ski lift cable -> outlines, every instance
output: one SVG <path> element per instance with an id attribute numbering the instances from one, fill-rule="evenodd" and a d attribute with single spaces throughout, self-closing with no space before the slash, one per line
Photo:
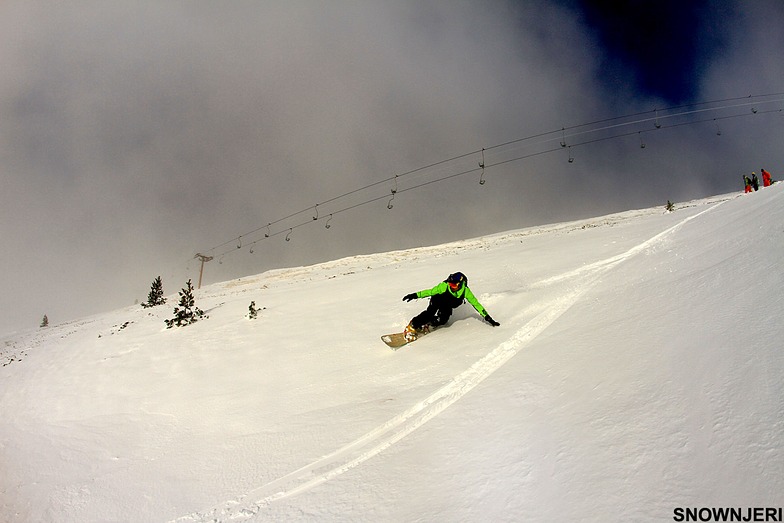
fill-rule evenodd
<path id="1" fill-rule="evenodd" d="M 587 130 L 567 135 L 565 137 L 571 137 L 623 127 L 651 122 L 659 123 L 659 126 L 652 130 L 656 130 L 662 127 L 660 121 L 667 118 L 671 118 L 721 110 L 752 106 L 756 106 L 765 103 L 774 103 L 784 101 L 784 97 L 779 99 L 771 100 L 754 103 L 750 102 L 738 104 L 727 105 L 711 108 L 697 109 L 689 111 L 684 111 L 667 115 L 657 115 L 651 118 L 646 118 Z M 674 127 L 697 122 L 685 122 L 687 123 L 670 125 L 667 127 Z M 648 132 L 651 130 L 644 130 L 641 132 Z M 759 112 L 753 114 L 758 114 Z"/>
<path id="2" fill-rule="evenodd" d="M 482 167 L 477 167 L 446 175 L 411 186 L 397 189 L 396 194 L 404 193 L 469 174 L 481 171 L 485 168 L 495 167 L 563 150 L 559 143 L 558 146 L 543 150 L 517 156 L 492 163 L 487 163 Z M 642 133 L 653 132 L 658 129 L 651 129 L 635 130 L 580 142 L 571 142 L 568 149 L 635 135 L 641 136 Z M 386 193 L 382 195 L 333 211 L 327 216 L 320 216 L 318 220 L 326 219 L 330 220 L 334 215 L 350 211 L 369 204 L 389 198 L 390 194 Z M 286 234 L 289 239 L 293 230 L 312 223 L 313 219 L 310 219 L 273 233 L 249 243 L 248 245 L 253 246 L 263 240 L 276 236 Z M 666 128 L 672 128 L 714 121 L 720 119 L 725 119 L 754 116 L 752 113 L 738 114 L 678 123 L 666 126 Z M 783 112 L 784 109 L 771 109 L 765 111 L 761 111 L 755 114 Z M 216 255 L 222 257 L 237 250 L 233 248 Z M 296 216 L 301 213 L 294 213 L 288 217 Z M 394 180 L 391 176 L 387 181 Z"/>
<path id="3" fill-rule="evenodd" d="M 395 191 L 403 193 L 467 174 L 484 170 L 480 167 L 451 174 Z M 753 114 L 760 114 L 782 112 L 782 109 L 771 109 L 752 114 L 746 113 L 678 123 L 665 126 L 670 128 L 732 118 L 747 117 Z M 642 130 L 632 131 L 580 142 L 572 142 L 569 147 L 577 147 L 637 134 L 639 137 L 642 133 L 651 132 L 657 129 L 644 129 Z M 485 165 L 485 168 L 497 166 L 514 162 L 533 157 L 551 153 L 561 149 L 561 146 L 519 156 Z M 344 212 L 387 198 L 390 195 L 386 194 L 331 212 L 329 217 Z M 291 228 L 272 233 L 249 244 L 251 246 L 264 239 L 286 233 L 288 237 L 294 229 L 308 224 L 309 220 L 295 225 Z M 268 228 L 272 223 L 276 223 L 300 214 L 303 210 L 278 220 L 258 229 Z M 394 176 L 366 187 L 371 187 L 385 182 L 395 180 Z M 395 175 L 398 177 L 423 170 L 427 167 L 416 169 L 402 175 Z M 223 257 L 236 249 L 230 249 L 219 255 Z M 438 165 L 450 161 L 450 159 L 430 165 Z M 475 153 L 468 153 L 455 158 L 462 158 Z M 320 216 L 319 220 L 326 217 Z M 335 197 L 332 201 L 339 199 Z M 750 104 L 740 104 L 741 106 Z"/>
<path id="4" fill-rule="evenodd" d="M 570 126 L 565 126 L 559 129 L 540 133 L 495 145 L 486 148 L 486 150 L 494 149 L 555 134 L 563 132 L 625 119 L 637 117 L 659 111 L 663 112 L 679 110 L 688 107 L 697 107 L 710 104 L 723 103 L 769 97 L 778 96 L 784 96 L 784 92 L 758 95 L 752 95 L 713 100 L 670 107 L 662 109 L 657 109 L 645 111 L 614 117 L 607 118 Z M 729 106 L 715 107 L 711 110 L 719 110 Z M 644 122 L 645 120 L 637 120 L 628 124 Z M 773 102 L 781 100 L 770 100 Z"/>
<path id="5" fill-rule="evenodd" d="M 659 111 L 664 112 L 669 111 L 673 111 L 689 107 L 698 107 L 710 104 L 733 102 L 741 100 L 747 100 L 778 96 L 784 96 L 784 91 L 777 93 L 772 93 L 756 95 L 750 95 L 739 97 L 735 97 L 692 103 L 684 104 L 677 106 L 668 107 L 663 109 L 654 109 L 653 111 Z M 577 128 L 601 124 L 607 122 L 640 116 L 651 113 L 651 110 L 626 115 L 602 119 L 587 123 L 574 125 L 575 126 L 565 127 L 566 130 L 576 129 Z M 717 110 L 723 107 L 718 107 Z"/>
<path id="6" fill-rule="evenodd" d="M 784 112 L 784 109 L 771 109 L 763 111 L 759 111 L 756 113 L 747 113 L 730 115 L 712 118 L 707 118 L 703 119 L 677 123 L 662 127 L 667 129 L 709 122 L 714 122 L 720 120 L 748 117 L 761 114 L 774 113 L 779 113 Z M 643 129 L 641 130 L 634 130 L 622 133 L 574 143 L 571 144 L 572 147 L 584 146 L 604 141 L 652 132 L 654 132 L 658 129 Z"/>
<path id="7" fill-rule="evenodd" d="M 555 147 L 545 150 L 518 156 L 472 169 L 444 176 L 402 189 L 394 189 L 395 193 L 402 193 L 417 189 L 466 174 L 483 170 L 485 168 L 492 167 L 514 162 L 533 157 L 551 153 L 560 149 Z M 572 142 L 568 147 L 575 147 L 587 145 L 618 138 L 655 131 L 657 129 L 643 129 L 577 142 Z M 665 127 L 671 128 L 711 121 L 751 116 L 748 112 L 742 114 L 730 115 L 672 124 Z M 333 211 L 330 216 L 344 212 L 387 198 L 390 195 L 383 195 L 340 209 Z M 452 159 L 448 159 L 425 167 L 416 169 L 403 174 L 394 176 L 382 181 L 366 186 L 371 187 L 384 182 L 393 181 L 402 176 L 423 170 L 428 167 L 445 163 Z M 761 114 L 777 112 L 782 112 L 782 109 L 771 109 L 764 111 L 760 111 L 754 114 Z M 459 159 L 476 153 L 468 153 L 452 158 Z M 305 225 L 309 222 L 303 222 L 293 226 L 297 228 Z M 269 236 L 274 236 L 285 233 L 285 229 Z M 745 106 L 750 104 L 737 104 L 729 107 Z M 651 119 L 637 120 L 638 124 Z M 289 218 L 301 213 L 294 213 Z M 323 215 L 317 219 L 324 219 Z M 334 201 L 340 198 L 335 198 L 330 201 Z"/>
<path id="8" fill-rule="evenodd" d="M 448 163 L 477 154 L 507 146 L 557 134 L 563 142 L 572 137 L 653 121 L 657 122 L 662 119 L 747 106 L 755 107 L 762 104 L 782 102 L 784 98 L 780 98 L 765 100 L 761 98 L 782 97 L 784 93 L 772 93 L 714 100 L 653 110 L 653 116 L 596 128 L 590 126 L 651 114 L 651 110 L 570 126 L 563 126 L 559 129 L 536 134 L 469 152 L 436 162 L 374 182 L 323 201 L 315 206 L 317 214 L 312 220 L 322 219 L 318 214 L 318 206 L 334 202 L 383 184 Z M 263 229 L 267 229 L 266 238 L 286 232 L 286 228 L 276 233 L 270 233 L 270 227 L 313 209 L 314 206 L 309 206 L 219 244 L 203 252 L 211 252 L 236 241 L 241 244 L 242 236 L 251 236 Z M 569 144 L 572 146 L 579 146 L 624 136 L 638 132 L 647 132 L 651 130 L 643 130 Z M 544 151 L 521 156 L 487 165 L 485 167 L 495 166 L 514 161 L 551 152 L 558 149 L 549 149 Z M 451 175 L 401 190 L 400 193 L 477 170 L 473 170 Z M 726 105 L 665 114 L 660 113 L 691 107 L 697 107 L 719 103 Z M 335 214 L 388 197 L 386 196 L 374 198 L 331 213 Z M 695 124 L 706 120 L 673 124 L 666 127 L 672 127 Z M 752 114 L 775 112 L 781 112 L 780 109 L 758 111 Z M 717 120 L 731 118 L 743 115 L 732 115 L 713 118 Z M 567 135 L 566 130 L 575 130 L 582 128 L 588 129 Z M 746 102 L 735 104 L 725 104 L 741 100 Z M 557 137 L 537 143 L 560 139 Z"/>
<path id="9" fill-rule="evenodd" d="M 430 164 L 399 174 L 393 175 L 385 179 L 369 184 L 316 204 L 316 206 L 310 206 L 247 232 L 215 246 L 204 252 L 211 252 L 226 245 L 237 241 L 243 236 L 250 236 L 266 228 L 269 232 L 269 227 L 290 219 L 300 214 L 307 212 L 320 205 L 322 206 L 339 200 L 385 183 L 394 182 L 396 183 L 398 178 L 402 178 L 425 170 L 475 154 L 480 151 L 474 151 L 469 153 L 465 153 L 454 157 Z M 273 235 L 268 233 L 268 237 Z"/>
<path id="10" fill-rule="evenodd" d="M 558 132 L 562 132 L 562 141 L 566 139 L 565 131 L 593 125 L 651 113 L 651 110 L 630 115 L 610 118 L 573 126 L 565 126 L 558 130 L 541 133 L 470 152 L 426 165 L 364 186 L 324 201 L 316 205 L 322 205 L 333 202 L 384 183 L 432 168 L 453 161 L 488 150 L 495 149 L 509 145 L 550 135 Z M 784 93 L 774 93 L 763 95 L 753 95 L 716 100 L 683 105 L 664 109 L 653 109 L 654 117 L 625 122 L 570 134 L 569 137 L 577 136 L 592 132 L 597 132 L 623 126 L 635 125 L 651 121 L 658 122 L 659 116 L 659 111 L 669 111 L 689 107 L 696 107 L 709 104 L 776 96 L 782 96 Z M 702 112 L 719 110 L 744 106 L 755 105 L 753 101 L 743 103 L 688 111 L 684 111 L 660 116 L 664 118 L 669 118 Z M 244 234 L 247 236 L 255 233 L 262 229 L 289 219 L 312 208 L 308 207 Z M 757 103 L 774 103 L 784 100 L 780 98 L 773 100 L 761 100 Z M 207 251 L 208 252 L 240 238 L 236 237 Z"/>
<path id="11" fill-rule="evenodd" d="M 552 137 L 547 141 L 553 141 L 557 139 L 553 134 L 560 133 L 561 144 L 566 143 L 566 138 L 628 126 L 637 125 L 654 121 L 654 126 L 657 130 L 662 127 L 661 120 L 689 115 L 750 106 L 754 107 L 763 104 L 782 102 L 784 98 L 779 98 L 768 100 L 749 101 L 742 103 L 721 105 L 721 106 L 675 112 L 670 114 L 660 114 L 663 112 L 686 107 L 694 107 L 711 103 L 721 103 L 729 101 L 748 100 L 752 97 L 740 97 L 720 101 L 704 102 L 697 104 L 684 105 L 672 108 L 658 109 L 653 109 L 653 116 L 604 126 L 592 128 L 566 135 L 565 131 L 593 125 L 651 113 L 651 111 L 642 112 L 635 115 L 611 118 L 591 123 L 562 128 L 548 132 L 494 146 L 496 148 L 526 140 L 550 135 Z M 784 93 L 770 94 L 761 96 L 782 96 Z"/>

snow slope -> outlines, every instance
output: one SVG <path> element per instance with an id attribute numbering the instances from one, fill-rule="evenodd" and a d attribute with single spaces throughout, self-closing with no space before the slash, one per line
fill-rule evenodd
<path id="1" fill-rule="evenodd" d="M 0 519 L 10 521 L 569 521 L 671 521 L 678 507 L 781 507 L 784 503 L 784 368 L 783 333 L 784 183 L 750 195 L 730 194 L 682 204 L 671 214 L 657 208 L 510 232 L 432 247 L 348 258 L 314 266 L 279 270 L 206 287 L 197 292 L 197 303 L 210 317 L 186 328 L 165 329 L 182 283 L 164 282 L 170 304 L 152 309 L 132 307 L 1 339 L 0 352 Z M 495 329 L 480 321 L 468 304 L 457 310 L 448 326 L 395 353 L 384 347 L 379 335 L 401 329 L 427 302 L 401 302 L 403 294 L 433 286 L 456 269 L 468 274 L 472 290 L 501 326 Z M 256 321 L 246 317 L 251 299 L 264 308 Z"/>

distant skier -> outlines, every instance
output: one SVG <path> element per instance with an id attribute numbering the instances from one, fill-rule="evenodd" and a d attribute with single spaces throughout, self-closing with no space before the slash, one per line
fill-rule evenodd
<path id="1" fill-rule="evenodd" d="M 501 325 L 490 316 L 471 291 L 467 284 L 468 280 L 464 274 L 457 272 L 452 274 L 445 280 L 432 288 L 409 294 L 403 297 L 404 302 L 420 298 L 430 297 L 430 301 L 426 310 L 413 318 L 405 330 L 406 337 L 416 337 L 417 333 L 430 327 L 436 327 L 446 324 L 455 308 L 468 301 L 481 316 L 491 325 L 495 327 Z"/>
<path id="2" fill-rule="evenodd" d="M 763 180 L 763 187 L 769 187 L 772 183 L 772 178 L 769 172 L 763 168 L 761 169 L 761 173 Z"/>
<path id="3" fill-rule="evenodd" d="M 743 175 L 744 185 L 745 189 L 745 193 L 749 193 L 753 191 L 752 190 L 751 180 L 747 175 Z"/>
<path id="4" fill-rule="evenodd" d="M 757 176 L 755 172 L 752 172 L 752 180 L 751 180 L 754 191 L 758 191 L 759 187 L 759 181 Z"/>

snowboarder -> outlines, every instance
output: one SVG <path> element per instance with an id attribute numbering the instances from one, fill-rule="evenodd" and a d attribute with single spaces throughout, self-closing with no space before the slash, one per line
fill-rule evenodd
<path id="1" fill-rule="evenodd" d="M 490 316 L 471 291 L 467 284 L 468 280 L 464 274 L 457 272 L 452 274 L 445 280 L 432 288 L 408 294 L 402 298 L 405 302 L 420 298 L 430 297 L 430 301 L 426 310 L 414 317 L 406 328 L 405 333 L 407 338 L 416 338 L 418 332 L 446 324 L 455 308 L 461 305 L 467 300 L 482 317 L 491 325 L 495 327 L 501 325 Z"/>
<path id="2" fill-rule="evenodd" d="M 745 193 L 749 193 L 752 192 L 751 180 L 747 175 L 743 175 L 744 184 L 745 188 Z"/>
<path id="3" fill-rule="evenodd" d="M 772 179 L 770 173 L 763 168 L 761 169 L 761 173 L 763 180 L 763 187 L 768 187 L 772 184 Z"/>
<path id="4" fill-rule="evenodd" d="M 759 181 L 757 176 L 755 172 L 752 172 L 752 184 L 754 191 L 758 191 L 759 187 Z"/>

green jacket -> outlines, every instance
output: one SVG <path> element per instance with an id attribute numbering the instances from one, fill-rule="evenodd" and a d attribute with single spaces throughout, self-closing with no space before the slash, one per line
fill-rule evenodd
<path id="1" fill-rule="evenodd" d="M 474 295 L 468 286 L 464 284 L 454 293 L 446 282 L 441 282 L 433 288 L 416 292 L 417 298 L 429 297 L 440 294 L 448 293 L 455 298 L 455 302 L 459 305 L 462 301 L 464 299 L 470 303 L 474 308 L 483 318 L 487 316 L 487 312 Z"/>

